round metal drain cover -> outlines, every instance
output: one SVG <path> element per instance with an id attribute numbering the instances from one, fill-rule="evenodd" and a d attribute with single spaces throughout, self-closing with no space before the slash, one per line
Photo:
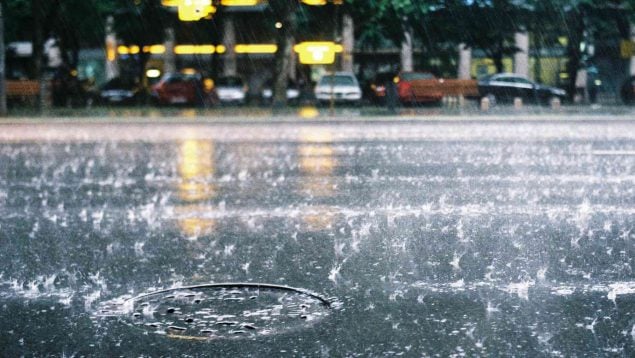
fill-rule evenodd
<path id="1" fill-rule="evenodd" d="M 309 291 L 286 286 L 251 283 L 220 283 L 176 288 L 158 291 L 119 301 L 111 301 L 102 305 L 100 316 L 118 316 L 127 324 L 151 332 L 181 339 L 204 340 L 223 338 L 238 338 L 277 334 L 310 326 L 321 320 L 329 314 L 332 304 L 329 300 Z"/>

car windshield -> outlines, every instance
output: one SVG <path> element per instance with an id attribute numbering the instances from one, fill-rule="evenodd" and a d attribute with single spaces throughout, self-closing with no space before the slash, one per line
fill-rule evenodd
<path id="1" fill-rule="evenodd" d="M 354 78 L 350 76 L 342 75 L 327 75 L 322 77 L 320 81 L 320 85 L 325 86 L 331 85 L 340 86 L 352 86 L 356 85 Z"/>

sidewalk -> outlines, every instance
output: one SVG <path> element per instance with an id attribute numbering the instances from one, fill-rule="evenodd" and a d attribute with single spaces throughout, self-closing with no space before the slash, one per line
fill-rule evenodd
<path id="1" fill-rule="evenodd" d="M 287 122 L 298 121 L 394 121 L 435 120 L 551 120 L 555 119 L 596 120 L 600 119 L 629 120 L 635 119 L 635 107 L 616 105 L 611 106 L 603 105 L 565 105 L 557 109 L 541 106 L 525 106 L 519 110 L 509 105 L 495 107 L 485 111 L 480 110 L 475 103 L 468 103 L 463 107 L 402 107 L 391 113 L 386 108 L 369 106 L 361 107 L 337 107 L 333 110 L 311 106 L 291 107 L 275 111 L 267 107 L 247 106 L 243 107 L 187 108 L 123 107 L 102 107 L 71 109 L 67 108 L 50 108 L 41 113 L 34 109 L 11 109 L 7 118 L 0 119 L 0 123 L 53 122 L 207 122 L 213 123 L 273 121 Z"/>

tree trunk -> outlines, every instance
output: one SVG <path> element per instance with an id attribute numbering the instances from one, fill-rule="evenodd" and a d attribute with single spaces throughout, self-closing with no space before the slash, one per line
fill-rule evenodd
<path id="1" fill-rule="evenodd" d="M 466 47 L 464 43 L 460 43 L 458 47 L 459 55 L 459 61 L 457 73 L 457 77 L 460 79 L 471 79 L 471 48 Z"/>
<path id="2" fill-rule="evenodd" d="M 529 36 L 527 32 L 517 32 L 514 36 L 515 42 L 515 46 L 520 50 L 514 54 L 514 73 L 521 76 L 528 77 L 529 73 Z"/>
<path id="3" fill-rule="evenodd" d="M 354 28 L 353 19 L 350 14 L 347 13 L 342 16 L 342 44 L 344 50 L 342 56 L 342 70 L 344 71 L 353 72 L 353 63 L 354 41 Z"/>
<path id="4" fill-rule="evenodd" d="M 406 72 L 413 71 L 413 51 L 412 30 L 409 25 L 404 25 L 403 30 L 403 37 L 401 47 L 401 55 L 400 53 L 401 61 L 401 70 Z M 406 19 L 403 19 L 404 23 L 405 23 Z"/>
<path id="5" fill-rule="evenodd" d="M 224 76 L 235 76 L 237 73 L 237 57 L 235 52 L 236 38 L 234 21 L 230 14 L 225 13 L 225 18 L 223 24 L 223 44 L 225 47 L 226 51 L 224 55 L 223 72 Z"/>
<path id="6" fill-rule="evenodd" d="M 570 28 L 567 53 L 568 53 L 567 73 L 568 75 L 567 94 L 569 98 L 569 101 L 573 102 L 576 94 L 576 81 L 582 58 L 582 54 L 580 50 L 580 44 L 583 38 L 584 26 L 584 22 L 583 20 L 584 14 L 581 10 L 569 15 L 571 16 L 569 30 Z"/>
<path id="7" fill-rule="evenodd" d="M 38 109 L 42 110 L 45 106 L 45 81 L 44 74 L 42 70 L 43 56 L 43 46 L 42 23 L 43 15 L 42 17 L 43 5 L 42 0 L 31 0 L 31 8 L 33 19 L 32 47 L 33 49 L 32 55 L 33 67 L 33 76 L 40 82 L 40 90 L 37 101 Z"/>
<path id="8" fill-rule="evenodd" d="M 275 55 L 275 68 L 273 88 L 273 104 L 274 108 L 281 108 L 286 106 L 287 102 L 286 93 L 291 61 L 291 54 L 295 31 L 296 23 L 296 13 L 297 2 L 294 0 L 281 0 L 270 2 L 275 13 L 279 15 L 282 26 L 278 31 L 276 40 L 277 44 L 277 51 Z"/>
<path id="9" fill-rule="evenodd" d="M 500 73 L 504 72 L 503 57 L 503 55 L 501 51 L 496 51 L 496 52 L 492 54 L 492 59 L 496 68 L 496 73 Z"/>
<path id="10" fill-rule="evenodd" d="M 165 48 L 164 57 L 164 66 L 163 71 L 166 73 L 171 73 L 176 71 L 176 57 L 174 52 L 175 44 L 175 34 L 174 29 L 170 26 L 165 29 L 165 39 L 164 44 Z"/>

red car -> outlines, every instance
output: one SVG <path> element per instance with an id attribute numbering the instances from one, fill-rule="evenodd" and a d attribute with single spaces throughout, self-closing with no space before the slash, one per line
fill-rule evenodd
<path id="1" fill-rule="evenodd" d="M 218 103 L 218 97 L 213 87 L 206 84 L 200 74 L 168 73 L 162 77 L 160 81 L 153 86 L 151 95 L 153 102 L 159 105 L 203 105 L 208 106 Z"/>
<path id="2" fill-rule="evenodd" d="M 395 79 L 397 86 L 397 91 L 399 99 L 403 104 L 430 103 L 438 103 L 442 101 L 443 97 L 443 92 L 440 90 L 439 81 L 435 76 L 429 73 L 421 72 L 401 72 Z"/>

